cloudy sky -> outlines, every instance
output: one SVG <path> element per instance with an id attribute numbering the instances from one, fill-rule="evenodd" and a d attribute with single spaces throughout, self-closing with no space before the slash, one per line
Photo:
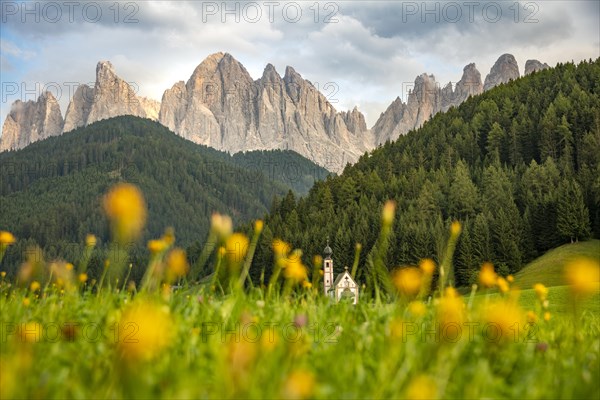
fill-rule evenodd
<path id="1" fill-rule="evenodd" d="M 471 1 L 429 2 L 391 1 L 313 2 L 263 1 L 249 2 L 151 1 L 135 2 L 95 1 L 64 1 L 17 2 L 1 0 L 0 18 L 1 22 L 0 40 L 2 97 L 0 107 L 2 124 L 14 99 L 33 100 L 46 88 L 58 97 L 64 114 L 75 83 L 94 83 L 96 62 L 110 59 L 120 77 L 139 86 L 139 94 L 160 100 L 163 91 L 179 80 L 187 80 L 197 65 L 209 54 L 220 51 L 229 52 L 246 67 L 253 78 L 258 79 L 267 63 L 272 63 L 281 75 L 288 64 L 321 89 L 339 111 L 357 106 L 367 117 L 368 125 L 372 126 L 381 112 L 398 96 L 403 98 L 417 75 L 424 72 L 433 74 L 440 83 L 459 81 L 464 65 L 475 61 L 483 79 L 497 58 L 504 53 L 514 53 L 522 73 L 526 59 L 538 59 L 551 65 L 559 62 L 600 57 L 600 7 L 597 1 Z"/>

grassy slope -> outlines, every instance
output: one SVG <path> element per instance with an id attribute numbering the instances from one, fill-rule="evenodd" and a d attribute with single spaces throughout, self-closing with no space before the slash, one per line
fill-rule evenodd
<path id="1" fill-rule="evenodd" d="M 536 283 L 541 283 L 549 287 L 554 286 L 560 286 L 565 284 L 563 278 L 563 269 L 566 263 L 575 257 L 582 256 L 595 259 L 600 261 L 600 240 L 590 240 L 590 241 L 574 243 L 561 246 L 548 252 L 530 263 L 515 275 L 515 285 L 525 289 L 530 289 Z"/>
<path id="2" fill-rule="evenodd" d="M 522 289 L 519 298 L 520 305 L 526 310 L 535 310 L 538 302 L 535 292 L 532 288 L 535 283 L 542 283 L 549 288 L 548 298 L 549 304 L 548 312 L 554 313 L 567 313 L 571 305 L 571 294 L 563 279 L 563 268 L 567 262 L 576 257 L 583 256 L 600 260 L 600 240 L 590 240 L 590 241 L 567 244 L 549 251 L 545 254 L 530 263 L 515 275 L 515 281 L 513 285 Z M 600 292 L 583 300 L 583 309 L 596 314 L 600 314 Z M 494 290 L 490 291 L 491 297 L 500 295 Z M 476 301 L 482 301 L 482 295 L 487 291 L 482 291 Z"/>
<path id="3" fill-rule="evenodd" d="M 548 296 L 548 310 L 553 314 L 561 314 L 570 312 L 571 308 L 571 294 L 568 286 L 556 286 L 549 288 Z M 538 302 L 534 289 L 529 289 L 521 291 L 519 298 L 520 305 L 526 310 L 535 310 Z M 584 299 L 580 305 L 581 309 L 588 311 L 596 315 L 600 315 L 600 293 L 597 293 Z"/>

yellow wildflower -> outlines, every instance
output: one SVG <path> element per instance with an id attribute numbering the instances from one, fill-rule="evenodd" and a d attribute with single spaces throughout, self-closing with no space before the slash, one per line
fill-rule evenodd
<path id="1" fill-rule="evenodd" d="M 508 292 L 510 288 L 508 282 L 502 277 L 498 277 L 497 280 L 497 285 L 501 292 L 504 293 Z"/>
<path id="2" fill-rule="evenodd" d="M 273 249 L 277 257 L 285 257 L 291 250 L 291 245 L 279 239 L 275 239 L 273 242 Z"/>
<path id="3" fill-rule="evenodd" d="M 232 232 L 233 226 L 231 218 L 229 216 L 218 214 L 220 213 L 213 213 L 211 220 L 211 229 L 216 233 L 223 239 L 228 237 Z"/>
<path id="4" fill-rule="evenodd" d="M 260 234 L 262 231 L 264 226 L 264 222 L 263 221 L 259 219 L 254 222 L 254 230 L 256 234 Z"/>
<path id="5" fill-rule="evenodd" d="M 285 278 L 290 280 L 296 283 L 304 281 L 307 279 L 307 272 L 306 268 L 303 264 L 301 258 L 301 254 L 299 251 L 295 251 L 287 260 L 285 265 L 284 274 Z"/>
<path id="6" fill-rule="evenodd" d="M 425 375 L 419 375 L 413 379 L 410 383 L 408 387 L 405 395 L 406 399 L 415 400 L 428 400 L 437 398 L 437 394 L 436 383 L 433 379 Z"/>
<path id="7" fill-rule="evenodd" d="M 79 273 L 78 279 L 80 283 L 85 283 L 87 281 L 88 277 L 89 276 L 85 273 L 81 273 L 80 275 Z"/>
<path id="8" fill-rule="evenodd" d="M 137 238 L 140 234 L 146 220 L 146 205 L 142 193 L 136 186 L 130 184 L 123 183 L 115 185 L 104 198 L 104 209 L 111 222 L 115 239 L 123 245 Z"/>
<path id="9" fill-rule="evenodd" d="M 30 299 L 27 297 L 25 297 L 22 302 L 22 304 L 26 307 L 28 307 L 30 304 Z"/>
<path id="10" fill-rule="evenodd" d="M 312 288 L 312 283 L 308 281 L 306 281 L 306 280 L 302 282 L 302 284 L 303 288 L 308 289 Z"/>
<path id="11" fill-rule="evenodd" d="M 537 322 L 537 316 L 534 311 L 528 311 L 526 316 L 527 318 L 527 322 L 531 324 L 533 324 Z"/>
<path id="12" fill-rule="evenodd" d="M 403 295 L 409 298 L 415 297 L 419 292 L 421 288 L 422 282 L 422 273 L 420 269 L 412 267 L 398 269 L 393 275 L 393 282 L 399 292 Z"/>
<path id="13" fill-rule="evenodd" d="M 546 299 L 547 298 L 548 290 L 543 284 L 539 283 L 538 283 L 533 286 L 534 290 L 539 300 L 539 301 L 543 303 Z"/>
<path id="14" fill-rule="evenodd" d="M 600 288 L 599 284 L 600 280 L 600 264 L 598 261 L 587 258 L 578 258 L 568 263 L 565 268 L 565 278 L 573 293 L 578 294 L 590 294 L 598 291 Z"/>
<path id="15" fill-rule="evenodd" d="M 163 234 L 162 240 L 169 246 L 173 245 L 175 241 L 175 232 L 173 227 L 168 227 L 165 231 L 164 236 Z"/>
<path id="16" fill-rule="evenodd" d="M 6 273 L 5 271 L 1 271 L 0 273 L 0 277 L 3 278 L 5 278 L 6 274 Z"/>
<path id="17" fill-rule="evenodd" d="M 495 286 L 497 278 L 495 271 L 494 273 L 494 268 L 492 264 L 487 262 L 482 265 L 481 270 L 479 276 L 479 281 L 482 286 L 488 288 Z"/>
<path id="18" fill-rule="evenodd" d="M 382 221 L 384 225 L 388 225 L 388 226 L 392 224 L 395 216 L 396 203 L 392 200 L 388 200 L 385 204 L 383 208 L 382 215 Z"/>
<path id="19" fill-rule="evenodd" d="M 461 223 L 459 221 L 456 221 L 452 222 L 450 230 L 452 236 L 456 237 L 457 236 L 461 233 L 462 227 Z"/>
<path id="20" fill-rule="evenodd" d="M 440 300 L 436 308 L 437 319 L 443 332 L 447 325 L 455 325 L 462 326 L 465 320 L 465 305 L 463 299 L 458 294 L 454 288 L 448 287 L 444 295 Z"/>
<path id="21" fill-rule="evenodd" d="M 546 322 L 550 320 L 551 319 L 551 315 L 550 312 L 545 312 L 544 315 L 544 321 L 546 321 Z"/>
<path id="22" fill-rule="evenodd" d="M 234 233 L 226 240 L 225 244 L 226 252 L 226 256 L 231 265 L 235 265 L 240 264 L 243 260 L 248 250 L 248 246 L 249 242 L 248 238 L 244 234 L 238 233 Z"/>
<path id="23" fill-rule="evenodd" d="M 74 268 L 73 264 L 71 263 L 66 263 L 65 265 L 65 269 L 68 271 L 72 271 Z"/>
<path id="24" fill-rule="evenodd" d="M 289 374 L 284 384 L 283 389 L 282 397 L 289 399 L 306 399 L 310 398 L 314 395 L 315 385 L 316 383 L 314 374 L 308 371 L 302 370 L 296 370 Z"/>
<path id="25" fill-rule="evenodd" d="M 97 238 L 92 234 L 88 234 L 86 237 L 86 246 L 88 247 L 92 247 L 96 246 L 97 242 Z"/>
<path id="26" fill-rule="evenodd" d="M 183 276 L 187 273 L 189 269 L 189 265 L 187 259 L 186 254 L 184 250 L 179 248 L 174 248 L 169 254 L 167 258 L 167 277 L 169 281 L 176 279 Z"/>
<path id="27" fill-rule="evenodd" d="M 315 255 L 313 258 L 313 264 L 315 268 L 319 268 L 321 267 L 323 263 L 323 259 L 322 256 L 318 255 Z"/>
<path id="28" fill-rule="evenodd" d="M 505 342 L 511 339 L 515 340 L 515 328 L 524 322 L 524 316 L 521 310 L 515 302 L 503 300 L 490 303 L 483 311 L 482 319 L 488 323 L 483 333 L 488 342 L 501 343 Z"/>
<path id="29" fill-rule="evenodd" d="M 419 264 L 419 266 L 424 273 L 428 275 L 433 275 L 433 274 L 435 270 L 435 264 L 433 260 L 429 259 L 423 259 Z"/>
<path id="30" fill-rule="evenodd" d="M 33 281 L 30 285 L 30 290 L 33 292 L 38 291 L 41 287 L 40 283 L 36 281 Z"/>
<path id="31" fill-rule="evenodd" d="M 120 353 L 126 361 L 132 362 L 148 360 L 152 359 L 170 344 L 173 332 L 174 325 L 167 308 L 150 302 L 136 302 L 128 307 L 123 313 L 120 319 L 119 326 L 119 333 L 118 348 Z"/>
<path id="32" fill-rule="evenodd" d="M 169 245 L 168 244 L 165 240 L 161 239 L 155 239 L 148 241 L 148 242 L 147 246 L 151 253 L 153 254 L 157 254 L 167 249 Z"/>
<path id="33" fill-rule="evenodd" d="M 514 276 L 512 275 L 508 275 L 506 278 L 506 279 L 509 283 L 513 283 L 514 281 Z"/>
<path id="34" fill-rule="evenodd" d="M 17 241 L 16 240 L 13 234 L 9 232 L 5 231 L 0 231 L 0 246 L 8 246 L 13 244 Z"/>

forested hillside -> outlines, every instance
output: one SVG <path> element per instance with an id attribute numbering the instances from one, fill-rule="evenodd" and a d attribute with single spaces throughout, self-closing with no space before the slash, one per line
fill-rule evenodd
<path id="1" fill-rule="evenodd" d="M 331 173 L 324 168 L 308 160 L 296 152 L 288 150 L 254 150 L 256 151 L 241 152 L 233 155 L 232 160 L 235 164 L 245 169 L 258 171 L 262 173 L 267 179 L 280 182 L 293 189 L 295 193 L 306 196 L 316 181 L 323 180 Z"/>
<path id="2" fill-rule="evenodd" d="M 320 254 L 328 237 L 333 248 L 336 269 L 352 265 L 355 243 L 362 243 L 361 267 L 380 230 L 380 211 L 384 200 L 394 199 L 398 205 L 387 265 L 391 267 L 412 264 L 425 257 L 441 258 L 450 220 L 460 220 L 464 226 L 454 259 L 457 285 L 470 284 L 483 261 L 492 260 L 501 273 L 515 273 L 526 263 L 547 250 L 564 243 L 600 236 L 600 59 L 576 65 L 569 63 L 522 78 L 470 99 L 458 107 L 436 116 L 419 129 L 362 157 L 358 163 L 347 168 L 342 175 L 316 184 L 305 199 L 297 199 L 291 192 L 274 206 L 256 259 L 266 260 L 270 257 L 269 240 L 279 236 L 305 251 L 306 263 L 315 254 Z"/>
<path id="3" fill-rule="evenodd" d="M 327 176 L 327 171 L 293 152 L 263 152 L 242 154 L 234 156 L 192 143 L 177 136 L 158 123 L 135 117 L 127 116 L 105 120 L 60 136 L 35 143 L 22 150 L 0 154 L 0 229 L 12 232 L 20 241 L 10 250 L 5 263 L 20 262 L 25 248 L 32 243 L 40 244 L 48 257 L 58 256 L 73 261 L 77 261 L 81 244 L 88 233 L 96 234 L 101 242 L 107 242 L 109 234 L 108 226 L 101 207 L 101 197 L 115 182 L 126 181 L 138 185 L 144 193 L 149 209 L 148 225 L 139 246 L 143 248 L 147 239 L 159 237 L 167 226 L 174 226 L 179 244 L 185 245 L 206 239 L 211 214 L 216 211 L 228 214 L 238 223 L 263 216 L 271 205 L 274 197 L 283 195 L 292 187 L 307 191 L 309 181 Z M 276 165 L 277 171 L 268 171 Z"/>

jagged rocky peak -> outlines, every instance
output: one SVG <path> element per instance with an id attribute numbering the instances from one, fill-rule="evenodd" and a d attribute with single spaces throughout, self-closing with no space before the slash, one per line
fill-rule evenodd
<path id="1" fill-rule="evenodd" d="M 451 83 L 447 84 L 442 90 L 441 111 L 447 111 L 450 107 L 459 105 L 463 102 L 470 96 L 481 94 L 483 91 L 483 84 L 481 80 L 481 75 L 474 63 L 470 63 L 463 68 L 463 75 L 453 88 Z"/>
<path id="2" fill-rule="evenodd" d="M 380 117 L 371 130 L 376 144 L 382 144 L 389 140 L 396 140 L 399 136 L 419 127 L 438 112 L 447 110 L 453 106 L 458 106 L 469 97 L 483 92 L 483 87 L 481 75 L 473 62 L 464 67 L 462 77 L 454 86 L 450 83 L 440 88 L 433 75 L 424 73 L 416 77 L 413 89 L 408 93 L 406 105 L 398 96 Z"/>
<path id="3" fill-rule="evenodd" d="M 539 71 L 550 68 L 550 66 L 549 65 L 545 63 L 541 63 L 540 61 L 534 59 L 532 60 L 528 60 L 526 61 L 524 74 L 527 75 L 531 74 L 531 73 Z"/>
<path id="4" fill-rule="evenodd" d="M 261 80 L 263 83 L 268 82 L 281 82 L 282 80 L 281 76 L 278 73 L 273 65 L 269 63 L 265 66 Z"/>
<path id="5" fill-rule="evenodd" d="M 366 121 L 364 115 L 359 111 L 357 107 L 354 107 L 352 111 L 341 112 L 341 115 L 349 131 L 355 134 L 359 134 L 363 132 L 367 131 Z"/>
<path id="6" fill-rule="evenodd" d="M 49 92 L 45 92 L 40 95 L 36 101 L 31 100 L 26 102 L 18 100 L 13 104 L 9 113 L 3 125 L 0 141 L 0 151 L 22 148 L 33 142 L 62 134 L 63 120 L 59 104 L 54 96 Z"/>
<path id="7" fill-rule="evenodd" d="M 96 85 L 112 80 L 119 79 L 116 75 L 112 63 L 109 61 L 98 61 L 96 68 Z"/>
<path id="8" fill-rule="evenodd" d="M 504 54 L 500 56 L 491 69 L 490 73 L 486 76 L 484 86 L 484 92 L 503 83 L 506 83 L 511 80 L 514 80 L 520 77 L 518 65 L 516 60 L 512 54 Z"/>
<path id="9" fill-rule="evenodd" d="M 68 132 L 81 126 L 85 126 L 95 97 L 95 89 L 86 85 L 79 85 L 70 101 L 65 115 L 65 119 L 63 131 Z"/>
<path id="10" fill-rule="evenodd" d="M 291 149 L 333 171 L 341 171 L 347 162 L 353 162 L 368 149 L 369 135 L 356 135 L 357 131 L 367 131 L 363 115 L 357 110 L 347 114 L 338 113 L 320 92 L 291 67 L 287 67 L 283 79 L 272 64 L 267 64 L 260 79 L 253 80 L 243 65 L 228 53 L 216 53 L 209 56 L 198 65 L 185 85 L 181 81 L 163 94 L 159 118 L 161 123 L 187 139 L 222 150 L 233 152 L 261 149 Z"/>
<path id="11" fill-rule="evenodd" d="M 99 61 L 96 67 L 96 79 L 94 88 L 84 85 L 79 86 L 69 104 L 65 117 L 64 132 L 69 131 L 78 127 L 84 126 L 100 120 L 122 115 L 132 115 L 156 120 L 158 117 L 160 105 L 157 101 L 136 95 L 138 88 L 131 85 L 117 75 L 113 66 L 109 61 Z"/>
<path id="12" fill-rule="evenodd" d="M 470 63 L 463 68 L 463 74 L 460 81 L 456 85 L 457 89 L 454 91 L 458 91 L 462 93 L 468 93 L 468 95 L 477 95 L 483 93 L 483 85 L 480 72 L 477 69 L 475 63 Z"/>

